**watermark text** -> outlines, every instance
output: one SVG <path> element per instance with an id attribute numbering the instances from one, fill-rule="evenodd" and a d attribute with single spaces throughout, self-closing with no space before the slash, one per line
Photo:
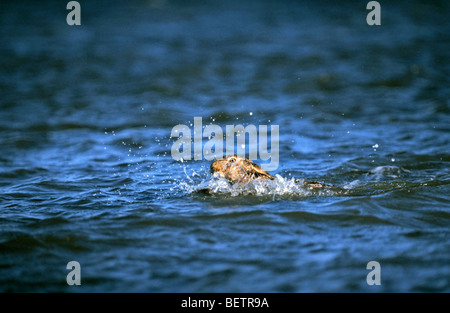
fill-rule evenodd
<path id="1" fill-rule="evenodd" d="M 225 136 L 222 127 L 212 124 L 203 126 L 202 121 L 202 117 L 194 117 L 193 132 L 189 126 L 183 124 L 179 124 L 173 127 L 171 133 L 171 137 L 179 137 L 173 144 L 171 150 L 171 155 L 174 160 L 192 160 L 192 143 L 194 149 L 193 160 L 200 160 L 205 159 L 209 161 L 223 156 L 224 148 L 223 146 L 225 138 L 226 151 L 226 155 L 236 154 L 242 156 L 247 156 L 251 160 L 257 160 L 258 158 L 264 161 L 270 160 L 269 163 L 265 163 L 261 164 L 262 168 L 268 171 L 272 171 L 277 169 L 279 164 L 279 125 L 270 125 L 270 133 L 267 125 L 259 125 L 258 129 L 255 125 L 250 124 L 244 127 L 244 125 L 226 125 Z M 270 152 L 268 148 L 268 137 L 270 137 Z M 204 138 L 209 138 L 204 144 L 203 140 Z"/>

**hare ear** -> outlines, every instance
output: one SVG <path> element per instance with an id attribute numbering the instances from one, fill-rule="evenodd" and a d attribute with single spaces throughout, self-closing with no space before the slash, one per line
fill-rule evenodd
<path id="1" fill-rule="evenodd" d="M 249 160 L 245 160 L 246 164 L 247 165 L 249 166 L 254 174 L 255 178 L 264 178 L 273 180 L 275 177 L 271 175 L 264 170 L 258 165 Z"/>
<path id="2" fill-rule="evenodd" d="M 261 172 L 255 171 L 255 177 L 258 178 L 264 178 L 274 180 L 275 178 L 274 176 L 261 169 Z"/>

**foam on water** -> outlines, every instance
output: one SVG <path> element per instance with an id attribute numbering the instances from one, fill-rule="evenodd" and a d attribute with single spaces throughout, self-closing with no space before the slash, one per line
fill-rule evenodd
<path id="1" fill-rule="evenodd" d="M 411 172 L 407 170 L 396 166 L 392 166 L 388 165 L 390 166 L 378 166 L 372 169 L 369 173 L 369 174 L 373 174 L 376 179 L 385 178 L 383 177 L 393 178 L 397 178 L 403 173 L 409 173 Z"/>
<path id="2" fill-rule="evenodd" d="M 287 178 L 276 173 L 274 180 L 270 180 L 259 178 L 247 183 L 236 183 L 232 184 L 226 179 L 216 174 L 211 175 L 207 167 L 202 165 L 198 171 L 188 167 L 183 162 L 182 169 L 184 175 L 174 180 L 174 186 L 171 190 L 177 190 L 183 194 L 192 194 L 205 193 L 211 195 L 228 197 L 251 196 L 274 196 L 281 196 L 290 198 L 318 196 L 357 196 L 363 194 L 372 194 L 383 193 L 387 190 L 397 189 L 404 187 L 405 182 L 401 180 L 402 176 L 411 172 L 400 167 L 388 165 L 384 166 L 378 166 L 370 170 L 357 179 L 350 180 L 331 187 L 312 187 L 303 179 L 292 177 Z"/>
<path id="3" fill-rule="evenodd" d="M 184 172 L 187 180 L 176 181 L 176 187 L 187 194 L 192 194 L 206 191 L 209 195 L 218 195 L 234 197 L 250 195 L 259 196 L 299 196 L 303 197 L 325 195 L 329 196 L 334 194 L 333 190 L 329 188 L 315 188 L 307 185 L 303 179 L 287 178 L 283 177 L 279 174 L 275 175 L 275 179 L 271 180 L 259 178 L 247 183 L 231 183 L 226 179 L 216 174 L 210 175 L 203 175 L 194 171 L 189 175 L 184 166 Z"/>
<path id="4" fill-rule="evenodd" d="M 380 165 L 361 172 L 356 177 L 353 171 L 338 174 L 330 173 L 314 178 L 308 177 L 300 178 L 275 174 L 275 180 L 256 179 L 249 183 L 236 183 L 232 184 L 226 179 L 215 174 L 210 174 L 208 162 L 198 166 L 190 162 L 172 162 L 158 167 L 162 176 L 169 169 L 170 175 L 162 180 L 169 186 L 168 190 L 155 190 L 158 199 L 162 199 L 201 195 L 209 197 L 235 198 L 249 196 L 255 196 L 269 200 L 282 199 L 295 201 L 311 197 L 325 197 L 329 196 L 340 197 L 355 197 L 376 195 L 403 190 L 407 191 L 423 185 L 438 185 L 443 183 L 432 177 L 425 182 L 412 180 L 415 172 L 398 166 L 388 165 Z M 332 185 L 329 187 L 312 187 L 306 182 L 311 180 Z"/>

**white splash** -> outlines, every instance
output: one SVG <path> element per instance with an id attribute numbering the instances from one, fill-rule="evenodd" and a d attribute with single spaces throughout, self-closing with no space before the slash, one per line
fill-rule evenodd
<path id="1" fill-rule="evenodd" d="M 300 196 L 302 197 L 318 195 L 332 195 L 333 191 L 328 188 L 314 188 L 304 183 L 304 180 L 297 180 L 294 178 L 285 178 L 279 175 L 276 175 L 274 180 L 271 180 L 259 178 L 247 183 L 237 183 L 231 184 L 227 179 L 220 177 L 216 173 L 208 179 L 205 179 L 196 185 L 189 184 L 193 181 L 190 179 L 190 183 L 180 182 L 180 186 L 189 193 L 203 192 L 206 191 L 210 195 L 220 195 L 233 197 L 250 195 L 259 196 L 286 196 Z"/>
<path id="2" fill-rule="evenodd" d="M 370 174 L 373 174 L 376 179 L 380 179 L 384 177 L 393 178 L 397 178 L 403 173 L 409 173 L 410 171 L 400 167 L 394 166 L 378 166 L 369 171 Z"/>

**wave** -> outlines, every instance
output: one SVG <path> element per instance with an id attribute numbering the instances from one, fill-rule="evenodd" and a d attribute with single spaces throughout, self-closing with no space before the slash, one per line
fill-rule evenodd
<path id="1" fill-rule="evenodd" d="M 334 191 L 330 188 L 318 188 L 309 186 L 303 179 L 287 178 L 277 174 L 273 180 L 259 178 L 247 183 L 236 183 L 232 184 L 228 180 L 217 175 L 212 175 L 208 178 L 204 178 L 198 183 L 184 171 L 188 181 L 179 181 L 176 186 L 181 190 L 189 194 L 195 194 L 202 193 L 212 195 L 219 195 L 235 197 L 251 195 L 258 196 L 299 196 L 303 197 L 323 195 L 333 195 Z M 200 176 L 200 174 L 194 172 L 193 176 Z"/>
<path id="2" fill-rule="evenodd" d="M 367 171 L 361 171 L 356 175 L 354 171 L 337 174 L 332 172 L 317 179 L 322 182 L 330 183 L 330 187 L 310 187 L 305 180 L 292 177 L 286 178 L 276 173 L 274 181 L 260 178 L 248 183 L 230 183 L 227 179 L 214 175 L 210 175 L 204 167 L 198 172 L 193 170 L 189 175 L 185 166 L 183 169 L 184 177 L 174 181 L 175 185 L 171 190 L 178 190 L 184 194 L 205 194 L 215 196 L 233 197 L 248 196 L 269 196 L 272 200 L 276 196 L 280 196 L 294 199 L 307 197 L 324 196 L 370 196 L 402 190 L 411 192 L 424 186 L 434 186 L 445 185 L 449 183 L 446 179 L 442 180 L 435 177 L 425 180 L 415 180 L 414 171 L 391 165 L 377 166 Z"/>

